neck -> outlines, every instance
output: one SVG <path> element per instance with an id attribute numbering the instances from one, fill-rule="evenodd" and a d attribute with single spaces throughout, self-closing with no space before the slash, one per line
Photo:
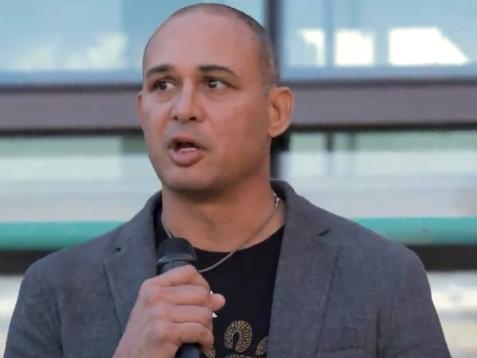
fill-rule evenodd
<path id="1" fill-rule="evenodd" d="M 275 197 L 268 180 L 265 185 L 248 188 L 236 188 L 236 190 L 230 190 L 215 197 L 201 200 L 182 193 L 178 193 L 164 188 L 162 194 L 162 219 L 165 226 L 174 236 L 187 238 L 195 247 L 205 250 L 227 252 L 251 246 L 260 242 L 267 238 L 283 225 L 285 212 L 283 204 L 275 208 Z"/>

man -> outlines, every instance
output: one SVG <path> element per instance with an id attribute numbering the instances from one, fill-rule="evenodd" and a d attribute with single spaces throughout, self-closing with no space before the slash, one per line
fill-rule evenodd
<path id="1" fill-rule="evenodd" d="M 34 264 L 25 275 L 7 339 L 6 357 L 173 357 L 184 343 L 198 343 L 206 357 L 387 357 L 450 357 L 431 298 L 424 269 L 414 254 L 344 219 L 317 208 L 295 193 L 287 183 L 269 180 L 270 141 L 289 127 L 293 100 L 290 88 L 278 86 L 273 53 L 260 25 L 243 13 L 222 5 L 201 4 L 179 10 L 154 33 L 145 49 L 143 87 L 137 98 L 137 110 L 144 133 L 151 162 L 162 183 L 162 188 L 132 220 L 114 231 L 79 247 L 58 252 Z M 185 237 L 193 244 L 198 256 L 196 267 L 184 266 L 156 276 L 156 246 L 172 236 Z"/>

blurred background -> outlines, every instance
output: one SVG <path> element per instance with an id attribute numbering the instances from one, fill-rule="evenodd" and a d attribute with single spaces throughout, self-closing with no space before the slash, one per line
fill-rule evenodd
<path id="1" fill-rule="evenodd" d="M 453 357 L 477 357 L 477 47 L 474 40 L 477 29 L 477 2 L 470 0 L 384 0 L 245 0 L 220 2 L 237 7 L 253 16 L 267 28 L 277 48 L 282 83 L 292 86 L 297 97 L 292 129 L 273 144 L 273 176 L 288 180 L 297 190 L 322 207 L 352 219 L 416 251 L 427 268 L 434 298 Z M 150 33 L 175 9 L 198 1 L 118 0 L 45 0 L 40 3 L 26 0 L 1 0 L 0 5 L 0 185 L 0 354 L 4 350 L 5 336 L 24 270 L 36 259 L 56 249 L 87 240 L 130 218 L 160 186 L 148 160 L 134 110 L 135 95 L 140 87 L 142 50 Z"/>

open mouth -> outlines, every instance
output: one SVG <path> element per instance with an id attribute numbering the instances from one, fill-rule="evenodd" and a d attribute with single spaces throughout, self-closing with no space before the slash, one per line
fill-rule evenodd
<path id="1" fill-rule="evenodd" d="M 169 151 L 169 155 L 172 162 L 179 166 L 184 167 L 188 167 L 193 165 L 199 161 L 205 156 L 205 152 L 200 144 L 188 137 L 179 136 L 175 136 L 169 141 L 168 145 Z"/>
<path id="2" fill-rule="evenodd" d="M 185 140 L 181 140 L 175 139 L 177 140 L 173 140 L 172 146 L 171 146 L 174 151 L 184 151 L 195 150 L 200 149 L 198 145 L 195 143 L 191 141 Z"/>

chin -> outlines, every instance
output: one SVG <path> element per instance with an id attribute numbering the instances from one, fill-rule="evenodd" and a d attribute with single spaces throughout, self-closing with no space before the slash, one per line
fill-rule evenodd
<path id="1" fill-rule="evenodd" d="M 203 197 L 204 196 L 209 196 L 218 191 L 219 185 L 209 178 L 194 178 L 182 176 L 183 177 L 174 177 L 166 176 L 164 177 L 160 177 L 161 182 L 164 189 L 177 193 Z"/>

